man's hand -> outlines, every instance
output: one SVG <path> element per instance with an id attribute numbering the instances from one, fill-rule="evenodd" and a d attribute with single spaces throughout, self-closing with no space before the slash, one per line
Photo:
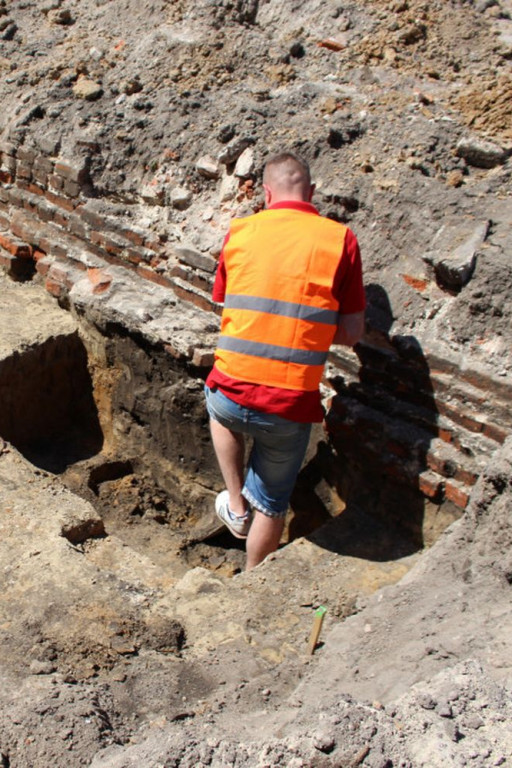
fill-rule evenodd
<path id="1" fill-rule="evenodd" d="M 339 316 L 337 331 L 333 340 L 333 344 L 339 344 L 352 347 L 362 338 L 365 328 L 365 314 L 363 310 L 362 312 L 347 314 Z"/>

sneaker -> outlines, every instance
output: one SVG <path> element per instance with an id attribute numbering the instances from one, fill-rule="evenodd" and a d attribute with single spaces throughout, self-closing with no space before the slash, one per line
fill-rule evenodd
<path id="1" fill-rule="evenodd" d="M 215 502 L 216 513 L 219 518 L 228 528 L 233 535 L 238 538 L 243 539 L 247 538 L 248 533 L 252 519 L 251 511 L 246 512 L 243 516 L 238 516 L 231 512 L 229 508 L 229 494 L 226 489 L 217 495 Z"/>

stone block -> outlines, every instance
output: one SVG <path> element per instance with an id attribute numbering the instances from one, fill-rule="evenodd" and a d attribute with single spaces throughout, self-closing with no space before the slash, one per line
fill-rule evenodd
<path id="1" fill-rule="evenodd" d="M 179 246 L 174 249 L 175 254 L 180 262 L 186 264 L 195 268 L 203 270 L 209 273 L 214 273 L 217 266 L 217 262 L 211 256 L 200 253 L 191 248 L 183 247 Z"/>
<path id="2" fill-rule="evenodd" d="M 478 251 L 486 239 L 490 224 L 490 221 L 484 221 L 468 232 L 468 224 L 458 227 L 442 227 L 435 236 L 432 249 L 423 259 L 433 266 L 439 284 L 451 290 L 458 291 L 469 282 L 474 271 Z"/>
<path id="3" fill-rule="evenodd" d="M 72 198 L 76 198 L 80 193 L 81 187 L 77 182 L 68 180 L 64 180 L 64 184 L 63 191 L 65 195 Z"/>
<path id="4" fill-rule="evenodd" d="M 100 84 L 85 77 L 80 77 L 73 87 L 73 92 L 76 97 L 82 99 L 89 101 L 94 101 L 100 98 L 103 94 L 103 90 Z"/>
<path id="5" fill-rule="evenodd" d="M 69 215 L 68 222 L 68 229 L 71 234 L 84 240 L 87 236 L 88 230 L 80 218 L 76 213 L 74 213 Z"/>
<path id="6" fill-rule="evenodd" d="M 17 151 L 16 156 L 19 162 L 23 163 L 28 166 L 32 166 L 36 158 L 37 154 L 36 149 L 27 148 L 23 146 L 20 146 Z"/>
<path id="7" fill-rule="evenodd" d="M 32 173 L 31 166 L 17 159 L 16 166 L 16 177 L 22 179 L 28 180 L 32 178 Z"/>
<path id="8" fill-rule="evenodd" d="M 209 156 L 201 156 L 196 163 L 196 169 L 201 176 L 208 179 L 218 179 L 220 175 L 220 168 L 218 162 Z"/>
<path id="9" fill-rule="evenodd" d="M 475 167 L 489 169 L 504 164 L 510 155 L 512 150 L 497 143 L 483 139 L 477 136 L 469 136 L 461 139 L 456 146 L 456 154 L 463 159 L 470 165 Z"/>
<path id="10" fill-rule="evenodd" d="M 39 155 L 34 159 L 33 170 L 40 170 L 46 174 L 50 174 L 53 173 L 55 162 L 43 155 Z"/>
<path id="11" fill-rule="evenodd" d="M 64 186 L 64 180 L 62 177 L 55 174 L 50 174 L 47 179 L 48 186 L 50 190 L 61 191 Z"/>
<path id="12" fill-rule="evenodd" d="M 62 160 L 58 160 L 55 164 L 54 170 L 56 175 L 60 176 L 67 181 L 74 182 L 78 184 L 82 184 L 88 180 L 89 176 L 86 162 L 84 161 L 72 163 L 73 162 Z"/>
<path id="13" fill-rule="evenodd" d="M 183 187 L 176 187 L 171 191 L 170 198 L 171 206 L 179 210 L 184 210 L 189 207 L 192 201 L 193 196 L 191 191 Z"/>
<path id="14" fill-rule="evenodd" d="M 254 171 L 254 150 L 250 147 L 246 147 L 238 158 L 235 165 L 234 174 L 238 179 L 248 179 Z"/>
<path id="15" fill-rule="evenodd" d="M 224 165 L 231 165 L 235 163 L 247 147 L 254 143 L 253 139 L 247 136 L 237 137 L 233 139 L 227 144 L 223 148 L 218 155 L 218 162 Z"/>

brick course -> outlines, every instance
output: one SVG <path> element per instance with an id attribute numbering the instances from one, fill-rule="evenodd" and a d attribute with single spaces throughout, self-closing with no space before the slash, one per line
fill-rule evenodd
<path id="1" fill-rule="evenodd" d="M 512 431 L 512 415 L 509 410 L 510 386 L 478 372 L 458 369 L 454 363 L 429 354 L 427 361 L 413 345 L 405 348 L 375 329 L 370 329 L 364 341 L 356 347 L 357 353 L 341 348 L 331 351 L 324 384 L 340 393 L 330 399 L 327 423 L 329 441 L 347 460 L 359 466 L 378 483 L 380 479 L 403 486 L 439 505 L 447 501 L 464 510 L 472 487 L 478 477 L 481 464 L 468 454 L 468 432 L 476 455 L 489 456 L 490 444 L 501 444 Z M 211 256 L 186 247 L 165 245 L 164 239 L 133 224 L 128 216 L 117 216 L 104 202 L 85 197 L 83 191 L 89 180 L 86 160 L 73 161 L 47 156 L 37 150 L 4 140 L 0 142 L 0 220 L 0 264 L 16 279 L 28 278 L 35 266 L 51 294 L 62 299 L 86 269 L 96 293 L 108 290 L 112 281 L 107 265 L 121 266 L 154 283 L 173 291 L 179 298 L 209 312 L 220 314 L 222 310 L 210 297 L 217 261 Z M 212 364 L 212 351 L 197 349 L 191 352 L 192 364 L 202 369 Z M 405 274 L 401 277 L 418 292 L 423 290 L 426 282 Z M 170 355 L 182 355 L 170 345 L 165 346 Z"/>

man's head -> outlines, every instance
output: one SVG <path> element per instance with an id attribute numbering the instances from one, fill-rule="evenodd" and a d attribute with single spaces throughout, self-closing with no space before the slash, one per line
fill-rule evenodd
<path id="1" fill-rule="evenodd" d="M 270 157 L 265 166 L 263 177 L 263 185 L 265 193 L 265 202 L 267 207 L 273 203 L 285 200 L 292 200 L 310 202 L 315 188 L 311 183 L 310 171 L 307 162 L 297 155 L 291 152 L 283 152 Z"/>

